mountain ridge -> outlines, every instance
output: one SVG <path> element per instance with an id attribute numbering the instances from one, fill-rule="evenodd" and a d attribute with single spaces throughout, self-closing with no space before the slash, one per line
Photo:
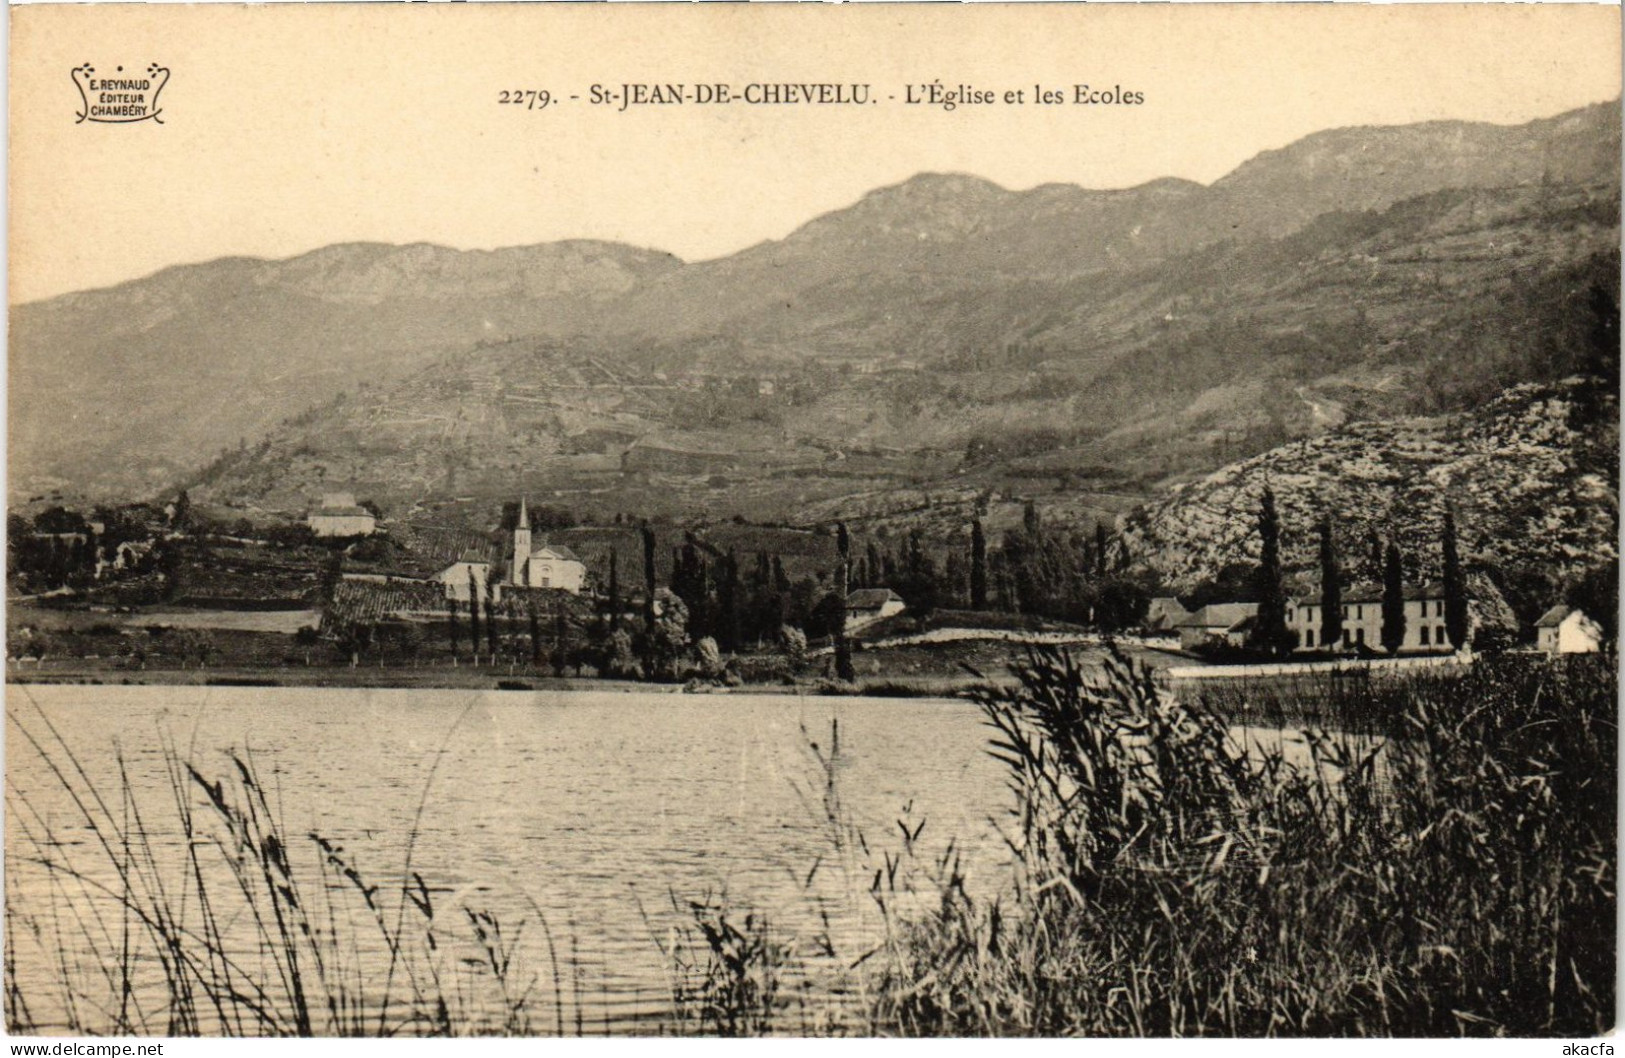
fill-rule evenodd
<path id="1" fill-rule="evenodd" d="M 927 173 L 869 192 L 850 206 L 814 217 L 789 234 L 721 258 L 694 262 L 620 243 L 583 239 L 468 252 L 430 244 L 343 243 L 278 260 L 238 257 L 166 268 L 140 281 L 13 306 L 12 438 L 13 487 L 134 493 L 182 480 L 220 448 L 251 439 L 345 390 L 390 384 L 442 358 L 523 337 L 572 343 L 578 357 L 624 361 L 635 371 L 733 373 L 844 363 L 863 370 L 931 359 L 957 363 L 1012 344 L 1066 342 L 1024 354 L 1021 371 L 1040 370 L 1046 355 L 1069 371 L 1093 358 L 1102 364 L 1180 331 L 1182 274 L 1231 253 L 1238 279 L 1207 272 L 1199 280 L 1207 291 L 1242 282 L 1283 242 L 1319 219 L 1347 214 L 1356 232 L 1367 214 L 1434 193 L 1478 189 L 1499 203 L 1497 188 L 1552 188 L 1552 197 L 1570 202 L 1579 186 L 1618 187 L 1618 105 L 1616 101 L 1517 126 L 1433 122 L 1423 134 L 1387 126 L 1383 166 L 1405 163 L 1351 208 L 1335 185 L 1282 188 L 1324 144 L 1359 134 L 1331 129 L 1248 161 L 1211 186 L 1169 177 L 1107 192 L 1054 183 L 1016 192 L 970 174 Z M 1431 164 L 1439 127 L 1472 141 L 1476 168 Z M 1559 171 L 1521 157 L 1506 144 L 1538 144 L 1544 135 L 1559 146 L 1534 152 L 1568 159 Z M 1572 252 L 1543 234 L 1531 264 Z M 1167 327 L 1134 315 L 1160 298 Z M 1548 224 L 1526 203 L 1515 224 Z M 1000 400 L 996 380 L 984 380 L 985 400 Z M 1130 288 L 1126 276 L 1149 277 L 1150 286 Z M 143 416 L 128 413 L 136 399 L 151 406 Z"/>

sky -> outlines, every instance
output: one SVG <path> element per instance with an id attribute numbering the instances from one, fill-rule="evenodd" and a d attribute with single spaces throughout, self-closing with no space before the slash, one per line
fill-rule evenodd
<path id="1" fill-rule="evenodd" d="M 10 9 L 10 303 L 134 279 L 170 265 L 233 255 L 282 258 L 343 241 L 430 242 L 471 250 L 580 237 L 620 241 L 704 260 L 787 234 L 809 219 L 923 171 L 971 172 L 1016 190 L 1054 181 L 1114 189 L 1169 175 L 1210 183 L 1253 155 L 1324 128 L 1451 118 L 1514 124 L 1620 95 L 1620 8 L 1594 5 L 1256 6 L 1028 6 L 438 5 L 29 6 Z M 783 82 L 869 83 L 878 101 L 865 107 L 593 106 L 585 101 L 593 84 Z M 74 123 L 80 101 L 68 71 L 81 63 L 142 69 L 156 61 L 172 71 L 161 97 L 163 123 Z M 1142 105 L 1033 105 L 1033 85 L 1069 91 L 1080 83 L 1143 93 Z M 946 109 L 902 101 L 932 80 L 996 92 L 999 104 Z M 500 91 L 535 88 L 583 98 L 538 111 L 498 103 Z M 1019 88 L 1027 100 L 1005 105 L 1004 93 Z"/>

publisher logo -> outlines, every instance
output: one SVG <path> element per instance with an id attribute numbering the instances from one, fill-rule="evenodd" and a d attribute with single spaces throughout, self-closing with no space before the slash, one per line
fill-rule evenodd
<path id="1" fill-rule="evenodd" d="M 118 66 L 111 71 L 99 70 L 87 62 L 71 69 L 71 77 L 80 94 L 82 105 L 75 122 L 131 123 L 149 120 L 162 124 L 159 94 L 169 79 L 170 71 L 154 62 L 143 70 L 126 71 L 126 67 Z"/>

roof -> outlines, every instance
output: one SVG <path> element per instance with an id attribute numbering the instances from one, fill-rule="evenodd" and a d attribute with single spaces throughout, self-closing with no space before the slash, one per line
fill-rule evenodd
<path id="1" fill-rule="evenodd" d="M 491 565 L 490 560 L 486 554 L 478 550 L 470 549 L 465 551 L 456 559 L 456 563 L 462 563 L 482 565 Z"/>
<path id="2" fill-rule="evenodd" d="M 1403 598 L 1408 601 L 1427 600 L 1441 600 L 1445 598 L 1445 592 L 1442 585 L 1430 583 L 1418 585 L 1405 585 L 1403 589 Z M 1384 591 L 1382 586 L 1365 585 L 1356 588 L 1341 597 L 1341 603 L 1379 603 L 1383 601 Z M 1303 601 L 1312 604 L 1318 602 L 1318 598 Z"/>
<path id="3" fill-rule="evenodd" d="M 1258 603 L 1239 602 L 1210 604 L 1195 611 L 1184 619 L 1176 623 L 1175 627 L 1197 627 L 1229 629 L 1246 618 L 1256 615 L 1258 608 Z"/>
<path id="4" fill-rule="evenodd" d="M 537 557 L 549 554 L 559 560 L 581 562 L 580 558 L 566 545 L 544 544 L 532 551 L 531 557 Z"/>
<path id="5" fill-rule="evenodd" d="M 1534 627 L 1541 628 L 1552 628 L 1557 627 L 1572 613 L 1577 612 L 1571 607 L 1561 604 L 1551 606 L 1537 621 Z"/>
<path id="6" fill-rule="evenodd" d="M 902 598 L 889 588 L 866 588 L 852 591 L 846 598 L 846 608 L 851 609 L 880 609 L 889 601 L 903 602 Z"/>

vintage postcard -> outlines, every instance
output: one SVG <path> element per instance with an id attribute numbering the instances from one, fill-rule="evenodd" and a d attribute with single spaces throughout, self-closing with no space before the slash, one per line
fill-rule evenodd
<path id="1" fill-rule="evenodd" d="M 1610 1053 L 1616 1006 L 1621 8 L 1589 5 L 42 5 L 10 9 L 4 1029 L 29 1036 L 1528 1037 Z"/>

